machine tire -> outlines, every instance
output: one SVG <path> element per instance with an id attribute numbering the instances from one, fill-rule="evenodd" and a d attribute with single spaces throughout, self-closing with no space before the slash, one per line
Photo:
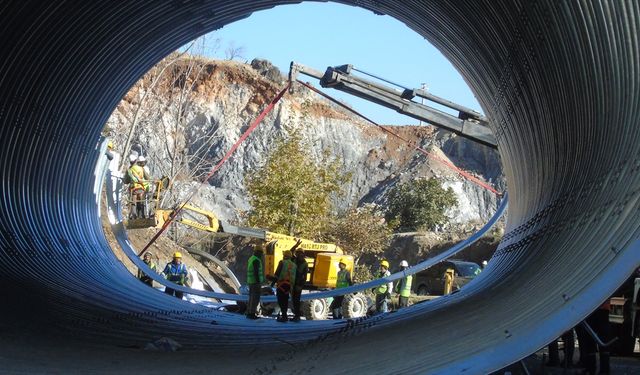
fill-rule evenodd
<path id="1" fill-rule="evenodd" d="M 417 289 L 416 294 L 420 296 L 424 296 L 429 295 L 427 287 L 424 285 L 422 285 Z"/>
<path id="2" fill-rule="evenodd" d="M 342 304 L 342 313 L 344 318 L 357 318 L 366 316 L 369 307 L 369 303 L 367 299 L 364 294 L 360 293 L 345 295 Z"/>
<path id="3" fill-rule="evenodd" d="M 308 320 L 326 320 L 328 317 L 328 313 L 329 307 L 325 299 L 313 299 L 312 300 L 304 301 L 302 303 L 302 308 L 304 316 Z"/>

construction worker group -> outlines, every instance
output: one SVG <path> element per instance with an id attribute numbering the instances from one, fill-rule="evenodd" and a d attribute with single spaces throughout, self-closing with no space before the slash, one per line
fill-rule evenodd
<path id="1" fill-rule="evenodd" d="M 188 271 L 186 265 L 182 263 L 182 254 L 179 252 L 174 252 L 171 262 L 167 263 L 161 274 L 166 280 L 181 286 L 188 286 Z M 143 258 L 144 263 L 153 271 L 157 273 L 157 267 L 152 258 L 153 254 L 150 252 L 145 252 Z M 153 286 L 153 278 L 140 269 L 138 269 L 138 278 L 144 283 L 150 286 Z M 183 292 L 165 286 L 165 293 L 180 299 L 183 299 Z"/>
<path id="2" fill-rule="evenodd" d="M 281 322 L 288 322 L 289 299 L 291 299 L 293 316 L 292 321 L 299 322 L 302 316 L 301 305 L 302 292 L 309 273 L 309 268 L 304 250 L 300 248 L 302 242 L 299 238 L 292 248 L 283 252 L 283 258 L 279 263 L 274 275 L 264 275 L 264 266 L 263 245 L 255 245 L 252 256 L 248 259 L 246 280 L 249 291 L 246 313 L 247 319 L 258 319 L 257 311 L 264 282 L 269 281 L 274 288 L 280 310 L 277 320 Z M 147 201 L 151 188 L 152 178 L 144 156 L 134 153 L 129 156 L 129 166 L 123 182 L 128 185 L 131 201 L 129 219 L 145 219 L 150 217 Z M 397 307 L 407 307 L 412 281 L 412 275 L 400 279 L 394 290 L 392 281 L 382 284 L 372 290 L 375 295 L 375 312 L 380 313 L 388 313 L 392 291 L 398 294 Z M 187 268 L 182 262 L 182 253 L 174 252 L 172 261 L 166 264 L 161 274 L 169 281 L 181 286 L 187 286 L 188 274 Z M 350 263 L 346 258 L 340 258 L 336 279 L 336 289 L 344 288 L 353 285 L 351 270 L 347 268 Z M 342 309 L 344 294 L 333 298 L 329 308 L 334 319 L 343 319 Z M 382 259 L 376 277 L 381 278 L 390 277 L 389 262 Z M 144 262 L 152 272 L 158 273 L 157 265 L 152 261 L 152 252 L 146 252 L 143 257 Z M 140 268 L 137 276 L 145 284 L 153 287 L 153 278 Z M 184 292 L 165 286 L 166 294 L 182 299 Z M 403 260 L 400 264 L 402 271 L 408 267 L 408 262 Z M 107 150 L 108 156 L 112 154 L 113 144 L 109 143 Z"/>
<path id="3" fill-rule="evenodd" d="M 262 285 L 267 280 L 271 281 L 271 288 L 276 287 L 276 295 L 280 312 L 277 321 L 286 323 L 289 319 L 287 314 L 290 296 L 292 302 L 293 322 L 299 322 L 302 316 L 301 307 L 301 295 L 309 270 L 303 249 L 299 248 L 302 240 L 297 240 L 296 244 L 289 250 L 283 251 L 283 258 L 279 263 L 274 275 L 263 276 L 263 246 L 257 244 L 253 248 L 253 254 L 249 259 L 247 265 L 247 284 L 249 288 L 249 296 L 246 309 L 246 319 L 258 319 L 257 310 L 262 292 Z M 391 292 L 395 291 L 398 296 L 397 307 L 407 307 L 412 283 L 412 276 L 408 275 L 398 281 L 394 291 L 392 282 L 385 283 L 373 289 L 376 299 L 376 313 L 383 313 L 388 312 L 388 307 L 391 297 Z M 336 277 L 336 289 L 344 288 L 353 285 L 351 272 L 347 268 L 348 263 L 345 257 L 339 260 L 339 267 Z M 344 295 L 334 297 L 330 307 L 334 319 L 343 319 L 342 308 Z M 390 276 L 388 260 L 381 261 L 377 278 L 385 278 Z M 404 260 L 400 264 L 401 270 L 407 270 L 408 262 Z"/>

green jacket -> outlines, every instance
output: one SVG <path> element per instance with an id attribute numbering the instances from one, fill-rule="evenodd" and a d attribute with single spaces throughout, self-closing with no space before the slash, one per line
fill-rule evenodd
<path id="1" fill-rule="evenodd" d="M 342 288 L 350 286 L 353 284 L 352 281 L 351 276 L 349 271 L 345 269 L 346 270 L 339 270 L 337 276 L 336 284 L 336 288 Z"/>
<path id="2" fill-rule="evenodd" d="M 279 288 L 281 285 L 288 284 L 292 289 L 295 285 L 297 265 L 291 260 L 289 259 L 283 259 L 278 266 L 276 271 L 277 279 L 277 284 Z"/>
<path id="3" fill-rule="evenodd" d="M 253 254 L 248 260 L 247 269 L 247 284 L 249 285 L 262 284 L 264 281 L 264 276 L 261 258 Z"/>
<path id="4" fill-rule="evenodd" d="M 141 269 L 138 269 L 137 278 L 143 281 L 147 281 L 151 278 L 143 272 L 142 271 Z M 147 262 L 145 260 L 145 264 L 147 264 L 153 271 L 157 272 L 157 268 L 156 264 L 151 261 Z"/>
<path id="5" fill-rule="evenodd" d="M 409 275 L 399 281 L 396 287 L 396 293 L 398 293 L 403 297 L 409 297 L 410 295 L 412 283 L 412 275 Z"/>

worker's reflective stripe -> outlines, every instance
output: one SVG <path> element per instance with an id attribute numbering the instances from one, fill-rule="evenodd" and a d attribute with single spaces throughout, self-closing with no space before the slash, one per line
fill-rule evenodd
<path id="1" fill-rule="evenodd" d="M 336 284 L 336 288 L 343 288 L 349 286 L 347 279 L 348 270 L 344 269 L 346 270 L 342 270 L 338 271 Z"/>
<path id="2" fill-rule="evenodd" d="M 148 190 L 149 184 L 144 178 L 144 168 L 138 165 L 134 165 L 128 170 L 132 177 L 131 190 L 139 189 L 143 189 Z"/>
<path id="3" fill-rule="evenodd" d="M 387 283 L 381 285 L 376 289 L 376 293 L 379 294 L 383 294 L 387 292 L 388 288 L 388 287 Z M 380 272 L 378 275 L 378 278 L 382 278 L 386 276 L 388 276 L 384 273 Z"/>
<path id="4" fill-rule="evenodd" d="M 147 264 L 153 271 L 157 272 L 157 268 L 156 264 L 150 261 L 150 262 L 147 263 L 145 260 L 145 264 Z M 150 277 L 146 274 L 140 269 L 138 269 L 138 278 L 147 278 Z"/>
<path id="5" fill-rule="evenodd" d="M 167 280 L 171 281 L 177 284 L 184 285 L 187 273 L 186 265 L 182 264 L 176 266 L 174 263 L 169 263 L 165 268 L 164 272 L 167 276 Z"/>
<path id="6" fill-rule="evenodd" d="M 264 281 L 264 277 L 263 273 L 262 262 L 260 258 L 252 254 L 248 261 L 247 270 L 247 284 L 252 285 L 258 283 L 262 284 Z M 254 274 L 254 269 L 253 262 L 258 262 L 259 275 L 259 279 L 257 281 Z"/>
<path id="7" fill-rule="evenodd" d="M 290 260 L 286 259 L 282 261 L 282 266 L 280 274 L 278 277 L 278 285 L 285 284 L 290 284 L 292 287 L 295 283 L 296 265 Z"/>
<path id="8" fill-rule="evenodd" d="M 410 295 L 411 288 L 412 284 L 412 275 L 408 275 L 404 280 L 404 284 L 402 288 L 401 288 L 399 292 L 401 297 L 409 297 Z"/>

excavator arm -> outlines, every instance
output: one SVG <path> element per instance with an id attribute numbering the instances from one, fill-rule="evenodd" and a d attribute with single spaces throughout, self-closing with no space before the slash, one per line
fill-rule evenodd
<path id="1" fill-rule="evenodd" d="M 492 148 L 497 148 L 497 143 L 494 135 L 489 127 L 487 118 L 478 112 L 427 92 L 421 89 L 410 89 L 403 87 L 401 91 L 389 86 L 354 75 L 354 71 L 364 72 L 358 70 L 351 65 L 344 65 L 333 67 L 328 67 L 324 73 L 296 62 L 291 62 L 289 75 L 289 79 L 293 82 L 297 79 L 298 74 L 303 74 L 320 80 L 320 86 L 327 88 L 333 88 L 373 102 L 394 110 L 400 113 L 431 124 Z M 424 104 L 412 101 L 416 96 L 459 112 L 457 117 Z M 378 78 L 383 81 L 391 83 L 392 82 Z"/>

